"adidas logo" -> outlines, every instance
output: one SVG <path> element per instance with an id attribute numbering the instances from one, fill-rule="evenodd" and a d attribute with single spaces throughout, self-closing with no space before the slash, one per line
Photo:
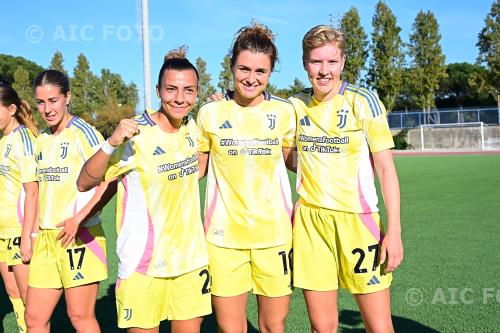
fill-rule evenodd
<path id="1" fill-rule="evenodd" d="M 36 157 L 37 160 L 40 161 L 42 160 L 42 152 L 40 152 Z"/>
<path id="2" fill-rule="evenodd" d="M 165 154 L 165 152 L 161 147 L 157 146 L 153 153 L 153 155 L 158 155 Z"/>
<path id="3" fill-rule="evenodd" d="M 85 278 L 81 272 L 79 272 L 74 276 L 73 281 L 80 280 Z"/>
<path id="4" fill-rule="evenodd" d="M 379 279 L 374 275 L 367 284 L 368 286 L 373 285 L 379 284 L 381 283 Z"/>
<path id="5" fill-rule="evenodd" d="M 310 126 L 311 124 L 308 116 L 306 115 L 304 118 L 300 119 L 300 125 L 305 126 Z"/>
<path id="6" fill-rule="evenodd" d="M 12 258 L 12 260 L 16 260 L 21 259 L 21 255 L 20 257 L 19 253 L 15 253 L 15 254 Z"/>
<path id="7" fill-rule="evenodd" d="M 220 127 L 219 125 L 219 129 L 225 129 L 232 128 L 232 126 L 228 120 L 226 120 Z"/>

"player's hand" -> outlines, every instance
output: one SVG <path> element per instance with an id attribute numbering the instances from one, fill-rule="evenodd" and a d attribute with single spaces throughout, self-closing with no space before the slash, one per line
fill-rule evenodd
<path id="1" fill-rule="evenodd" d="M 69 218 L 62 222 L 56 225 L 56 227 L 64 227 L 55 239 L 60 240 L 63 247 L 67 247 L 69 244 L 74 245 L 76 241 L 76 237 L 79 231 L 80 223 L 75 215 L 74 217 Z"/>
<path id="2" fill-rule="evenodd" d="M 139 133 L 138 124 L 136 120 L 130 119 L 122 119 L 111 135 L 108 140 L 109 144 L 115 147 L 119 146 Z"/>
<path id="3" fill-rule="evenodd" d="M 400 233 L 392 233 L 389 231 L 385 236 L 382 242 L 381 249 L 380 263 L 381 265 L 385 264 L 384 272 L 387 273 L 392 272 L 399 266 L 403 259 L 403 246 Z"/>
<path id="4" fill-rule="evenodd" d="M 32 240 L 34 244 L 34 239 L 31 238 L 33 237 L 22 237 L 21 239 L 20 250 L 21 258 L 23 262 L 23 263 L 27 264 L 31 260 L 32 254 L 32 249 L 33 247 Z"/>
<path id="5" fill-rule="evenodd" d="M 223 99 L 224 97 L 224 95 L 223 94 L 219 92 L 215 92 L 215 93 L 208 97 L 207 100 L 208 101 L 219 101 Z"/>

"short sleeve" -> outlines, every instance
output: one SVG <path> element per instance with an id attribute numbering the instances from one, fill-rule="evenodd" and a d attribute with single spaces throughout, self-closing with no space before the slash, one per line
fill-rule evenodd
<path id="1" fill-rule="evenodd" d="M 115 178 L 132 170 L 135 169 L 134 154 L 133 144 L 133 140 L 131 140 L 126 143 L 122 145 L 117 149 L 112 154 L 105 173 L 104 177 L 105 181 Z"/>
<path id="2" fill-rule="evenodd" d="M 84 122 L 80 119 L 76 119 L 73 124 L 78 129 L 77 134 L 79 136 L 78 145 L 79 150 L 82 156 L 85 161 L 95 154 L 95 153 L 101 146 L 104 141 L 103 136 L 92 126 Z"/>
<path id="3" fill-rule="evenodd" d="M 371 152 L 378 152 L 386 149 L 390 149 L 394 147 L 392 135 L 388 123 L 386 109 L 376 93 L 366 90 L 360 90 L 357 95 L 355 103 L 356 113 L 360 119 L 364 133 L 365 133 L 369 147 Z"/>
<path id="4" fill-rule="evenodd" d="M 296 132 L 296 113 L 295 109 L 291 104 L 290 106 L 290 111 L 288 112 L 287 127 L 283 140 L 283 147 L 291 148 L 295 147 L 296 143 L 295 144 Z"/>
<path id="5" fill-rule="evenodd" d="M 29 134 L 27 130 L 23 131 L 19 131 L 20 141 L 22 148 L 18 149 L 14 149 L 15 154 L 17 163 L 20 171 L 20 179 L 21 183 L 27 183 L 37 181 L 36 170 L 37 172 L 37 163 L 35 157 L 35 142 L 34 137 Z"/>
<path id="6" fill-rule="evenodd" d="M 211 144 L 210 136 L 206 130 L 206 120 L 205 118 L 208 110 L 206 107 L 202 106 L 199 111 L 197 119 L 198 137 L 198 151 L 201 152 L 209 152 L 210 150 L 210 142 Z"/>

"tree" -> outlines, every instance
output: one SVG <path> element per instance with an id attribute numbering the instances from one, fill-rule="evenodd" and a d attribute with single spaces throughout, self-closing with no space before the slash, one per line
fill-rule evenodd
<path id="1" fill-rule="evenodd" d="M 106 138 L 108 138 L 116 127 L 121 119 L 126 118 L 132 118 L 135 114 L 135 106 L 125 104 L 125 105 L 119 103 L 113 93 L 106 99 L 106 103 L 97 109 L 95 118 L 92 122 L 100 133 Z"/>
<path id="2" fill-rule="evenodd" d="M 306 88 L 305 84 L 300 80 L 301 79 L 295 78 L 292 85 L 289 86 L 289 89 L 290 93 L 288 97 L 287 95 L 287 98 L 294 94 L 295 94 L 305 89 Z"/>
<path id="3" fill-rule="evenodd" d="M 100 91 L 99 95 L 102 95 L 103 99 L 102 103 L 98 104 L 105 104 L 107 100 L 113 97 L 116 98 L 117 104 L 126 105 L 136 106 L 138 99 L 138 95 L 136 85 L 132 82 L 129 86 L 125 83 L 120 74 L 112 73 L 109 69 L 105 68 L 101 70 L 100 82 L 99 85 Z"/>
<path id="4" fill-rule="evenodd" d="M 207 71 L 206 67 L 206 63 L 200 56 L 196 60 L 196 67 L 198 71 L 199 76 L 199 80 L 198 84 L 199 88 L 198 93 L 198 99 L 194 109 L 193 108 L 193 113 L 196 115 L 201 105 L 207 101 L 208 97 L 215 93 L 216 89 L 211 83 L 211 75 Z"/>
<path id="5" fill-rule="evenodd" d="M 417 106 L 425 112 L 429 112 L 431 108 L 435 108 L 435 93 L 439 86 L 440 80 L 446 77 L 445 57 L 442 53 L 442 49 L 440 45 L 441 36 L 439 32 L 439 25 L 433 13 L 429 11 L 420 11 L 417 15 L 413 24 L 412 32 L 409 39 L 408 50 L 411 61 L 411 67 L 409 73 L 409 78 L 412 96 L 415 101 Z"/>
<path id="6" fill-rule="evenodd" d="M 487 71 L 484 76 L 479 76 L 473 77 L 471 83 L 475 84 L 476 87 L 493 95 L 497 102 L 498 107 L 500 110 L 500 0 L 493 1 L 493 3 L 490 11 L 485 19 L 485 25 L 479 34 L 478 38 L 478 42 L 476 45 L 479 49 L 479 54 L 477 59 L 477 63 L 486 65 Z"/>
<path id="7" fill-rule="evenodd" d="M 64 68 L 63 63 L 64 61 L 62 53 L 58 50 L 54 53 L 54 54 L 51 60 L 50 67 L 48 68 L 52 69 L 57 70 L 67 75 L 67 73 L 65 69 Z"/>
<path id="8" fill-rule="evenodd" d="M 29 82 L 32 82 L 37 75 L 44 70 L 44 68 L 33 62 L 22 57 L 15 57 L 10 55 L 0 54 L 0 76 L 4 82 L 9 83 L 14 82 L 14 73 L 18 68 L 20 66 L 24 68 L 29 74 Z"/>
<path id="9" fill-rule="evenodd" d="M 233 88 L 232 78 L 232 74 L 230 66 L 230 56 L 226 55 L 221 63 L 222 69 L 219 74 L 219 81 L 218 86 L 224 94 L 227 90 L 232 90 Z"/>
<path id="10" fill-rule="evenodd" d="M 441 79 L 438 90 L 436 94 L 436 107 L 449 107 L 482 106 L 489 106 L 496 102 L 493 97 L 489 94 L 479 90 L 470 82 L 470 77 L 485 76 L 486 74 L 486 69 L 480 65 L 463 62 L 464 63 L 452 63 L 447 65 L 446 68 L 447 77 L 442 79 Z"/>
<path id="11" fill-rule="evenodd" d="M 14 81 L 11 86 L 16 90 L 20 98 L 29 101 L 34 101 L 33 97 L 32 84 L 30 83 L 28 71 L 21 66 L 19 66 L 14 73 Z"/>
<path id="12" fill-rule="evenodd" d="M 396 18 L 388 6 L 383 1 L 379 1 L 376 6 L 376 11 L 372 20 L 373 31 L 371 35 L 372 39 L 371 45 L 372 57 L 368 71 L 368 78 L 367 83 L 375 89 L 389 111 L 392 109 L 399 94 L 402 86 L 402 71 L 403 63 L 402 42 L 400 36 L 401 28 L 397 25 Z"/>
<path id="13" fill-rule="evenodd" d="M 97 77 L 91 72 L 87 58 L 81 53 L 80 53 L 77 59 L 77 64 L 73 72 L 73 77 L 71 81 L 72 99 L 72 107 L 71 109 L 74 114 L 82 117 L 88 121 L 94 119 L 97 108 L 104 103 L 104 99 L 102 93 L 100 93 L 100 83 Z"/>
<path id="14" fill-rule="evenodd" d="M 354 84 L 358 83 L 360 73 L 364 68 L 368 53 L 366 48 L 368 43 L 366 34 L 360 23 L 360 19 L 358 11 L 355 7 L 351 7 L 350 10 L 343 15 L 340 25 L 345 34 L 345 44 L 344 49 L 346 57 L 346 63 L 342 75 L 344 80 Z"/>
<path id="15" fill-rule="evenodd" d="M 113 73 L 108 69 L 101 69 L 101 76 L 97 81 L 97 85 L 100 90 L 98 94 L 102 99 L 98 101 L 92 122 L 95 126 L 105 137 L 109 137 L 114 129 L 118 124 L 121 119 L 134 117 L 135 109 L 138 99 L 138 94 L 136 86 L 133 82 L 128 85 L 124 82 L 120 74 Z"/>
<path id="16" fill-rule="evenodd" d="M 28 71 L 22 66 L 18 66 L 16 70 L 13 75 L 13 79 L 12 86 L 18 94 L 20 98 L 28 102 L 33 110 L 35 110 L 35 101 L 33 91 L 32 80 L 30 80 L 30 76 Z M 38 112 L 33 112 L 33 115 L 38 127 L 41 128 L 45 127 L 43 120 Z"/>

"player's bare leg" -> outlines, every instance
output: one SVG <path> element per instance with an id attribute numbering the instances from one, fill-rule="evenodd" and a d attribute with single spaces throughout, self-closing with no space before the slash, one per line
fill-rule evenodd
<path id="1" fill-rule="evenodd" d="M 258 320 L 260 331 L 263 333 L 285 333 L 285 323 L 289 309 L 290 301 L 290 295 L 279 297 L 268 297 L 260 295 L 257 295 L 258 307 Z"/>
<path id="2" fill-rule="evenodd" d="M 311 325 L 311 332 L 316 333 L 333 333 L 337 332 L 338 325 L 337 290 L 329 291 L 321 291 L 303 290 Z"/>
<path id="3" fill-rule="evenodd" d="M 100 328 L 95 315 L 95 305 L 98 291 L 99 283 L 97 282 L 81 286 L 65 289 L 65 297 L 67 305 L 67 312 L 73 326 L 78 333 L 100 333 Z"/>
<path id="4" fill-rule="evenodd" d="M 212 303 L 220 333 L 247 333 L 247 328 L 246 309 L 248 298 L 248 293 L 245 293 L 239 296 L 227 297 L 212 296 Z"/>
<path id="5" fill-rule="evenodd" d="M 28 287 L 27 294 L 27 303 L 25 311 L 25 317 L 27 328 L 30 333 L 50 333 L 50 320 L 54 310 L 63 292 L 63 289 L 38 288 Z"/>
<path id="6" fill-rule="evenodd" d="M 365 328 L 368 333 L 390 333 L 394 332 L 391 316 L 390 301 L 390 291 L 389 288 L 369 294 L 358 295 L 354 295 L 361 313 Z"/>

